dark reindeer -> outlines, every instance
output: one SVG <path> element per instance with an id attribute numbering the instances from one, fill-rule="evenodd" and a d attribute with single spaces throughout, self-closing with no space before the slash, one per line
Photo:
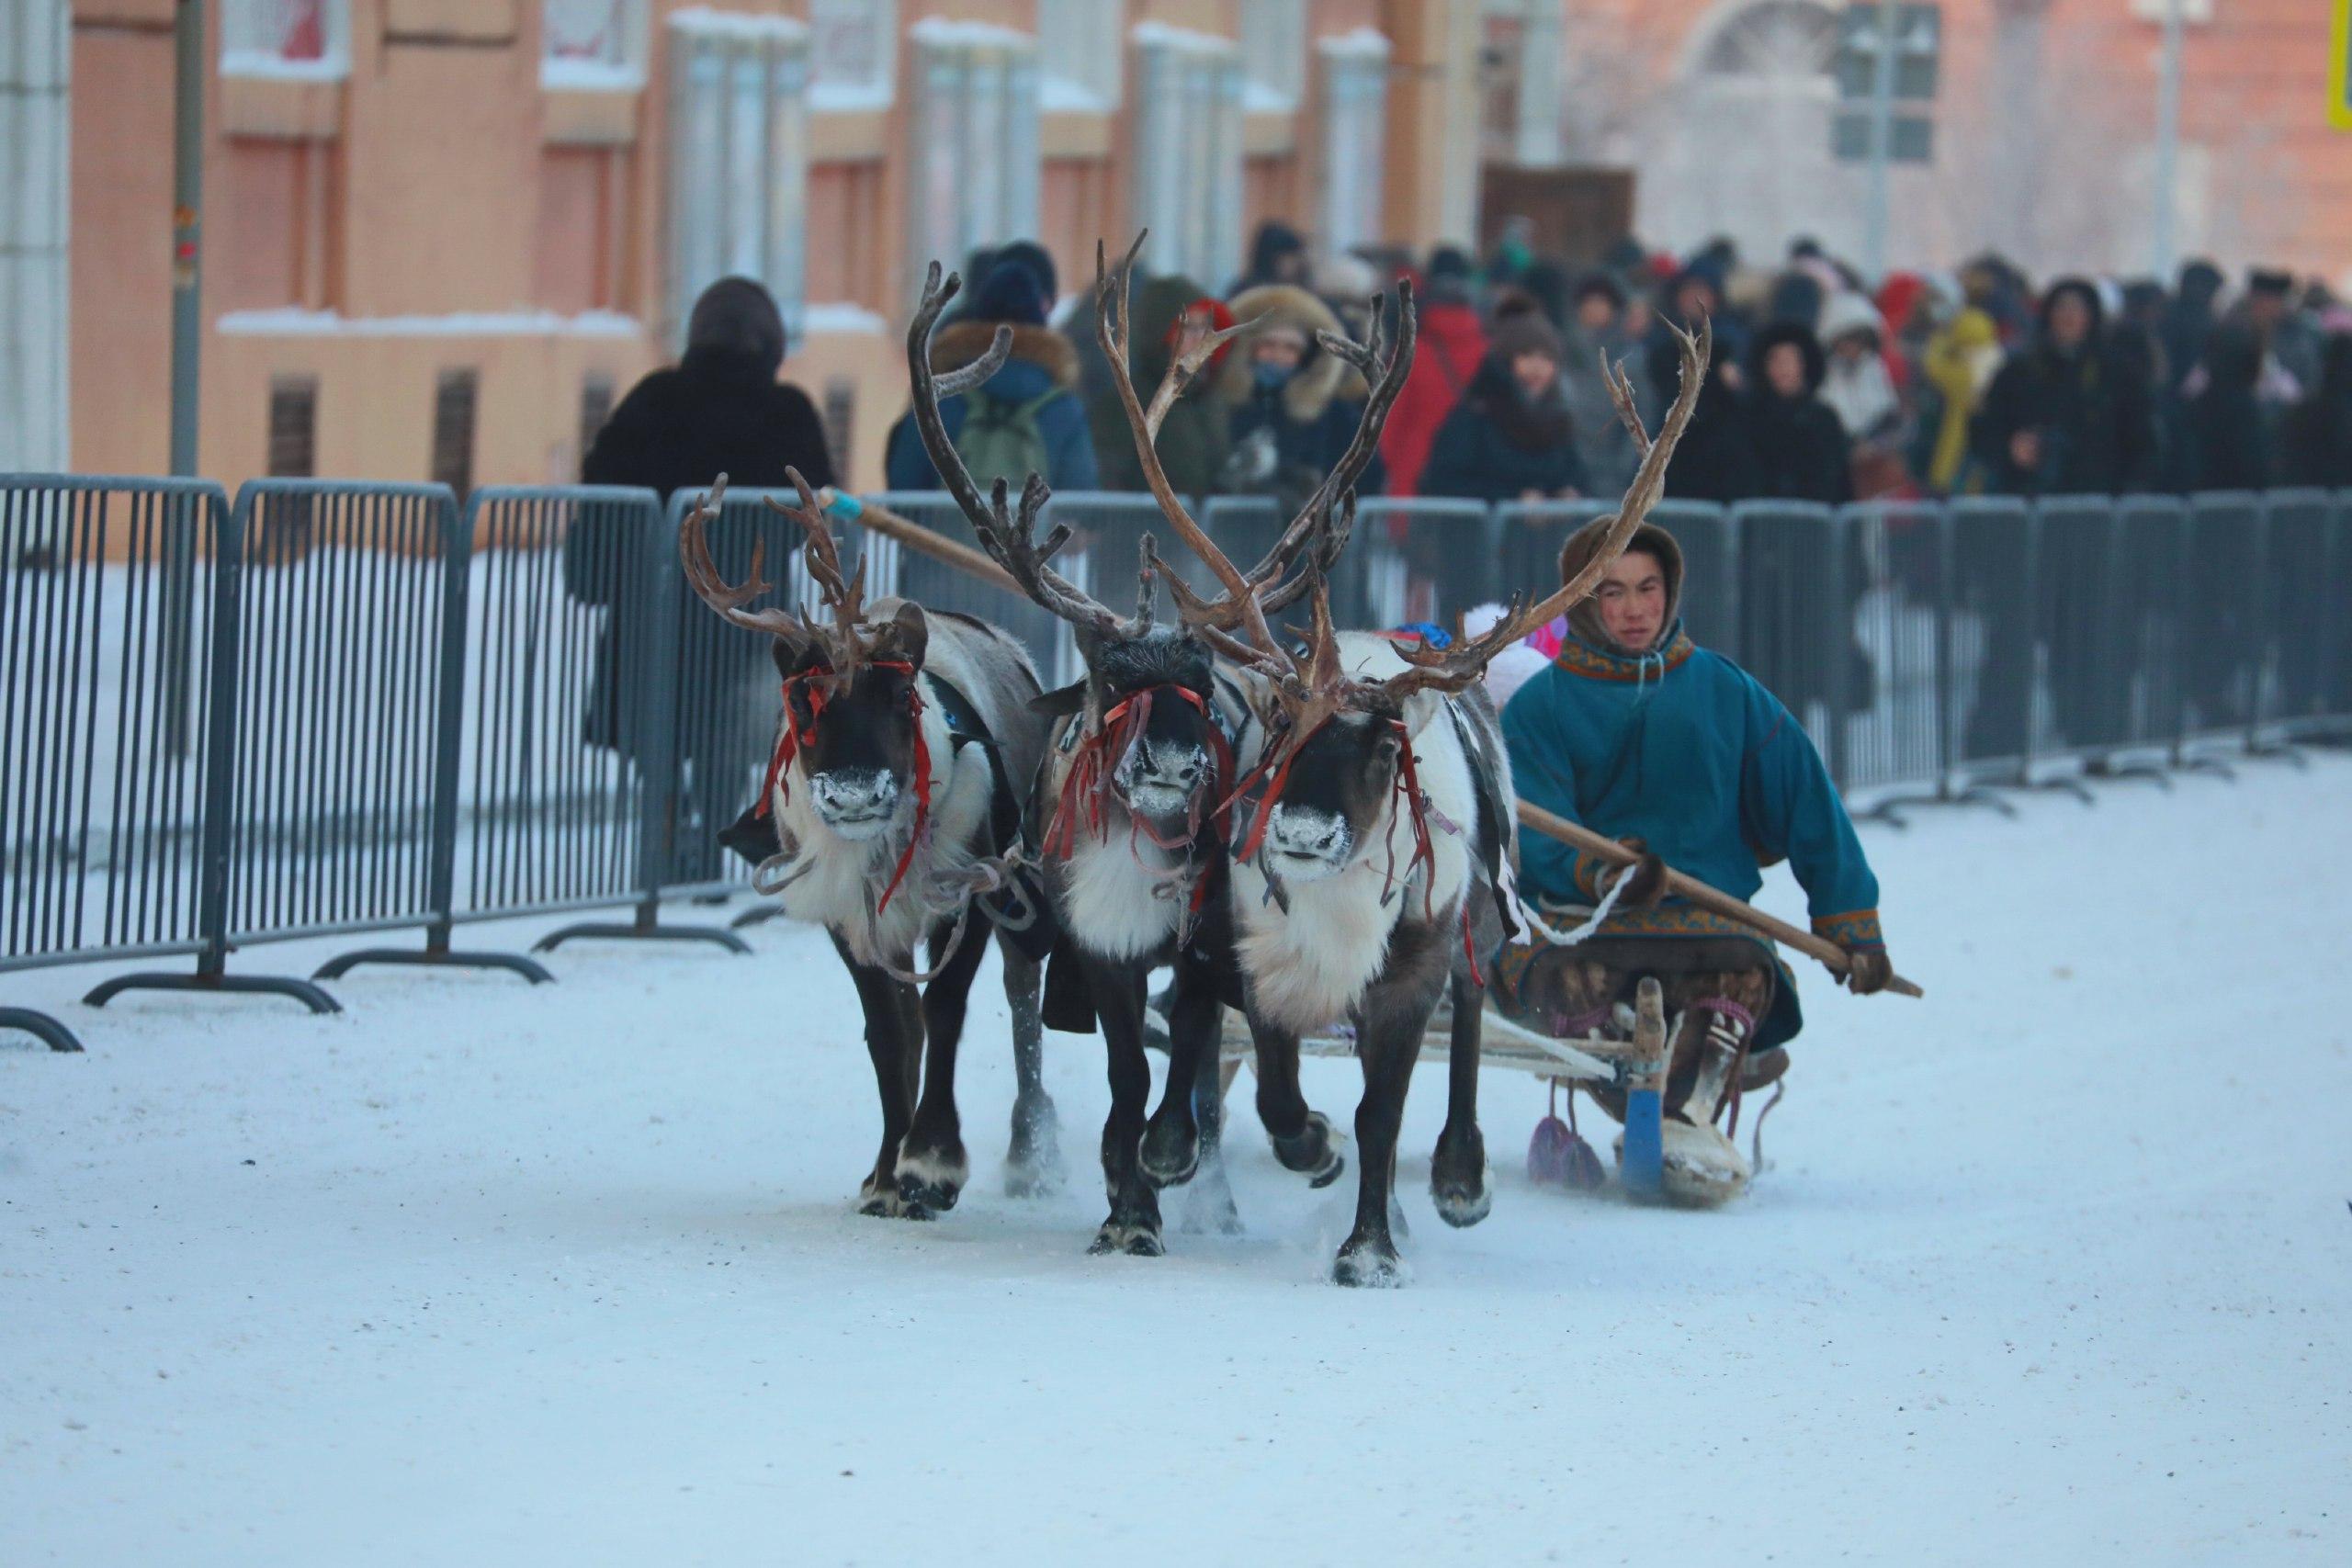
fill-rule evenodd
<path id="1" fill-rule="evenodd" d="M 1458 1227 L 1477 1223 L 1491 1206 L 1475 1100 L 1484 987 L 1476 955 L 1493 949 L 1502 931 L 1502 867 L 1514 853 L 1514 794 L 1496 715 L 1479 682 L 1488 660 L 1589 593 L 1662 492 L 1667 463 L 1691 414 L 1712 341 L 1683 336 L 1680 389 L 1655 443 L 1644 432 L 1621 370 L 1608 371 L 1613 398 L 1644 457 L 1591 565 L 1534 604 L 1521 595 L 1489 632 L 1442 649 L 1365 634 L 1337 635 L 1319 578 L 1305 652 L 1294 653 L 1268 635 L 1262 612 L 1238 592 L 1210 603 L 1170 582 L 1184 623 L 1247 672 L 1245 694 L 1270 741 L 1247 775 L 1236 818 L 1230 893 L 1235 950 L 1262 1085 L 1295 1075 L 1300 1034 L 1345 1020 L 1353 1025 L 1365 1084 L 1355 1119 L 1361 1185 L 1355 1225 L 1336 1257 L 1333 1278 L 1344 1285 L 1396 1285 L 1405 1277 L 1391 1229 L 1396 1139 L 1410 1077 L 1438 999 L 1452 986 L 1449 1113 L 1431 1163 L 1431 1196 L 1442 1217 Z"/>
<path id="2" fill-rule="evenodd" d="M 1047 997 L 1048 1021 L 1077 1032 L 1102 1024 L 1114 1100 L 1102 1147 L 1110 1212 L 1091 1250 L 1158 1257 L 1163 1250 L 1157 1189 L 1202 1179 L 1200 1210 L 1227 1231 L 1239 1226 L 1219 1156 L 1221 998 L 1234 989 L 1224 840 L 1215 816 L 1237 783 L 1234 742 L 1250 746 L 1248 712 L 1202 639 L 1153 620 L 1153 577 L 1162 572 L 1147 537 L 1142 598 L 1134 615 L 1121 616 L 1065 579 L 1050 563 L 1071 536 L 1066 525 L 1035 536 L 1047 487 L 1032 475 L 1014 513 L 1001 480 L 985 502 L 944 431 L 928 347 L 933 326 L 960 285 L 933 265 L 907 344 L 917 423 L 927 450 L 989 553 L 1034 601 L 1072 625 L 1088 670 L 1084 680 L 1043 700 L 1057 721 L 1031 802 L 1031 832 L 1046 854 L 1059 936 Z M 1247 324 L 1214 334 L 1170 368 L 1147 412 L 1127 376 L 1126 278 L 1136 251 L 1113 275 L 1099 246 L 1096 334 L 1114 373 L 1148 479 L 1181 537 L 1206 543 L 1161 473 L 1153 443 L 1165 414 L 1212 355 Z M 1275 611 L 1305 592 L 1305 575 L 1274 586 L 1310 546 L 1327 567 L 1346 537 L 1333 524 L 1331 497 L 1347 495 L 1375 449 L 1380 413 L 1371 413 L 1325 484 L 1243 582 Z M 1159 965 L 1171 965 L 1169 1075 L 1159 1109 L 1145 1122 L 1149 1078 L 1144 1046 L 1147 976 Z M 1327 338 L 1327 348 L 1363 366 L 1375 380 L 1375 407 L 1385 413 L 1410 365 L 1410 312 L 1398 349 L 1383 367 L 1355 344 Z M 1287 1161 L 1328 1185 L 1342 1169 L 1327 1135 L 1298 1142 Z M 962 374 L 989 374 L 1010 344 L 1002 332 L 988 355 Z"/>
<path id="3" fill-rule="evenodd" d="M 880 1151 L 860 1190 L 864 1213 L 921 1219 L 953 1207 L 969 1174 L 955 1096 L 956 1060 L 970 987 L 991 922 L 971 918 L 976 897 L 1006 895 L 1021 817 L 1017 785 L 1033 775 L 1043 748 L 1046 721 L 1030 708 L 1042 687 L 1021 644 L 986 623 L 893 598 L 864 603 L 865 563 L 845 581 L 827 518 L 797 471 L 787 470 L 800 497 L 797 508 L 768 502 L 805 529 L 808 564 L 831 623 L 774 608 L 745 608 L 771 590 L 756 548 L 747 582 L 730 587 L 717 571 L 704 530 L 724 493 L 724 476 L 684 523 L 679 542 L 687 582 L 729 623 L 771 636 L 784 707 L 759 809 L 773 816 L 781 852 L 762 866 L 755 886 L 781 899 L 789 917 L 825 925 L 851 974 L 862 1004 L 884 1118 Z M 1056 1117 L 1041 1079 L 1040 965 L 1006 933 L 1001 943 L 1018 1078 L 1007 1184 L 1018 1195 L 1058 1184 Z M 933 971 L 913 972 L 917 942 L 926 942 Z"/>

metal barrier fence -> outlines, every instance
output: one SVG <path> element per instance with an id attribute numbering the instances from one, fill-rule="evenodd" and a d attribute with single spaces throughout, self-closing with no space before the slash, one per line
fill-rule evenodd
<path id="1" fill-rule="evenodd" d="M 205 811 L 207 788 L 233 707 L 215 701 L 216 616 L 233 590 L 237 558 L 223 491 L 209 481 L 85 477 L 0 477 L 0 972 L 102 957 L 220 956 L 207 942 L 224 916 L 226 845 L 207 839 L 228 826 Z M 62 1022 L 28 1010 L 0 1007 L 0 1027 L 27 1031 L 61 1052 L 81 1049 Z"/>
<path id="2" fill-rule="evenodd" d="M 90 992 L 94 1005 L 132 987 L 279 992 L 325 1011 L 334 1000 L 307 980 L 228 972 L 234 949 L 293 937 L 419 929 L 422 947 L 348 952 L 318 972 L 330 980 L 364 963 L 473 964 L 549 977 L 525 956 L 452 951 L 457 925 L 519 915 L 628 907 L 629 919 L 568 925 L 539 946 L 589 935 L 741 942 L 726 926 L 663 923 L 665 901 L 725 901 L 748 876 L 717 838 L 756 795 L 775 726 L 775 672 L 763 639 L 710 616 L 684 585 L 676 536 L 692 496 L 582 487 L 493 487 L 459 507 L 443 487 L 257 480 L 235 499 L 200 481 L 0 475 L 0 972 L 99 959 L 192 956 L 193 972 L 124 975 Z M 1811 507 L 1664 503 L 1653 514 L 1682 545 L 1684 622 L 1698 641 L 1737 657 L 1798 716 L 1859 808 L 1882 809 L 2123 770 L 2188 764 L 2352 734 L 2352 493 L 2276 493 Z M 1453 625 L 1475 604 L 1555 582 L 1559 545 L 1597 506 L 1366 500 L 1331 590 L 1341 626 Z M 1070 629 L 1041 609 L 848 523 L 835 529 L 849 570 L 865 561 L 870 594 L 898 593 L 1005 625 L 1027 644 L 1049 684 L 1080 672 Z M 1148 496 L 1057 495 L 1048 515 L 1075 528 L 1064 570 L 1108 604 L 1129 602 L 1145 532 L 1166 527 Z M 740 581 L 763 540 L 779 602 L 812 605 L 797 527 L 753 492 L 733 492 L 708 531 L 719 570 Z M 1216 498 L 1194 513 L 1238 563 L 1261 556 L 1287 520 L 1264 499 Z M 952 538 L 968 531 L 944 495 L 895 494 L 885 505 Z M 0 1008 L 0 1024 L 76 1049 L 56 1019 Z M 1205 589 L 1207 573 L 1174 549 L 1172 565 Z"/>

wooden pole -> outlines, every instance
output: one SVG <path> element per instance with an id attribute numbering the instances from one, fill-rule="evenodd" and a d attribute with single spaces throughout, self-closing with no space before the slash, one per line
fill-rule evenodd
<path id="1" fill-rule="evenodd" d="M 1841 976 L 1848 971 L 1847 954 L 1837 944 L 1780 919 L 1691 877 L 1668 869 L 1667 889 L 1705 911 L 1749 927 L 1818 961 Z M 1540 833 L 1615 864 L 1631 866 L 1640 859 L 1638 853 L 1611 840 L 1521 799 L 1516 807 L 1520 821 Z M 1897 975 L 1891 977 L 1886 989 L 1896 994 L 1920 998 L 1925 994 L 1917 985 Z"/>
<path id="2" fill-rule="evenodd" d="M 819 499 L 828 512 L 887 536 L 917 552 L 971 575 L 1019 598 L 1026 596 L 1014 580 L 979 549 L 945 536 L 877 505 L 829 487 Z"/>
<path id="3" fill-rule="evenodd" d="M 828 510 L 942 563 L 962 570 L 1017 596 L 1025 596 L 1012 578 L 980 550 L 938 534 L 879 506 L 830 488 L 820 498 Z M 1747 927 L 1818 960 L 1836 974 L 1845 975 L 1849 964 L 1844 951 L 1836 944 L 1777 919 L 1692 878 L 1668 869 L 1667 888 L 1699 908 Z M 1519 820 L 1541 833 L 1619 865 L 1634 864 L 1640 857 L 1615 841 L 1522 800 L 1518 805 Z M 1898 975 L 1891 978 L 1886 989 L 1910 998 L 1923 997 L 1921 987 Z"/>

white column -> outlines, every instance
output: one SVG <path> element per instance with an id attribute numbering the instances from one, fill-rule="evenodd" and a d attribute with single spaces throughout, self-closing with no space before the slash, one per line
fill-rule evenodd
<path id="1" fill-rule="evenodd" d="M 0 9 L 0 471 L 64 469 L 68 465 L 68 139 L 70 114 L 70 0 L 18 0 Z"/>

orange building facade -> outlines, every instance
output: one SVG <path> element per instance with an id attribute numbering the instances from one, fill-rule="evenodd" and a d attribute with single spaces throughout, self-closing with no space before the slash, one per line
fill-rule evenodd
<path id="1" fill-rule="evenodd" d="M 1462 191 L 1475 181 L 1476 31 L 1434 0 L 208 0 L 200 470 L 232 484 L 263 473 L 445 479 L 458 484 L 569 480 L 602 413 L 642 371 L 673 358 L 694 293 L 729 272 L 760 276 L 785 302 L 793 339 L 786 373 L 819 400 L 859 482 L 877 482 L 885 432 L 904 405 L 903 327 L 922 262 L 1021 234 L 1040 234 L 1057 256 L 1065 295 L 1091 280 L 1093 240 L 1154 228 L 1150 263 L 1224 287 L 1258 218 L 1280 212 L 1341 243 L 1468 237 Z M 70 457 L 82 471 L 160 472 L 167 451 L 174 0 L 72 0 Z"/>
<path id="2" fill-rule="evenodd" d="M 674 356 L 685 303 L 725 272 L 759 276 L 785 300 L 794 340 L 786 373 L 817 398 L 859 484 L 878 482 L 883 438 L 904 405 L 901 333 L 922 262 L 1019 234 L 1038 234 L 1057 257 L 1065 296 L 1091 280 L 1093 241 L 1153 229 L 1149 264 L 1222 288 L 1261 217 L 1288 218 L 1324 248 L 1477 239 L 1481 164 L 1632 174 L 1634 227 L 1651 243 L 1681 249 L 1723 231 L 1764 261 L 1799 232 L 1859 254 L 1865 175 L 1833 153 L 1838 7 L 1811 0 L 207 0 L 200 471 L 232 484 L 268 472 L 494 483 L 571 479 L 588 434 L 639 374 Z M 0 466 L 157 473 L 167 461 L 174 0 L 17 0 L 0 29 L 0 101 L 12 106 L 0 272 Z M 1929 158 L 1894 172 L 1891 259 L 1943 265 L 1990 244 L 2034 266 L 2144 271 L 2152 252 L 2159 0 L 1944 0 Z M 2352 132 L 2329 125 L 2329 0 L 2188 0 L 2183 138 L 2175 186 L 2180 253 L 2352 277 Z"/>

